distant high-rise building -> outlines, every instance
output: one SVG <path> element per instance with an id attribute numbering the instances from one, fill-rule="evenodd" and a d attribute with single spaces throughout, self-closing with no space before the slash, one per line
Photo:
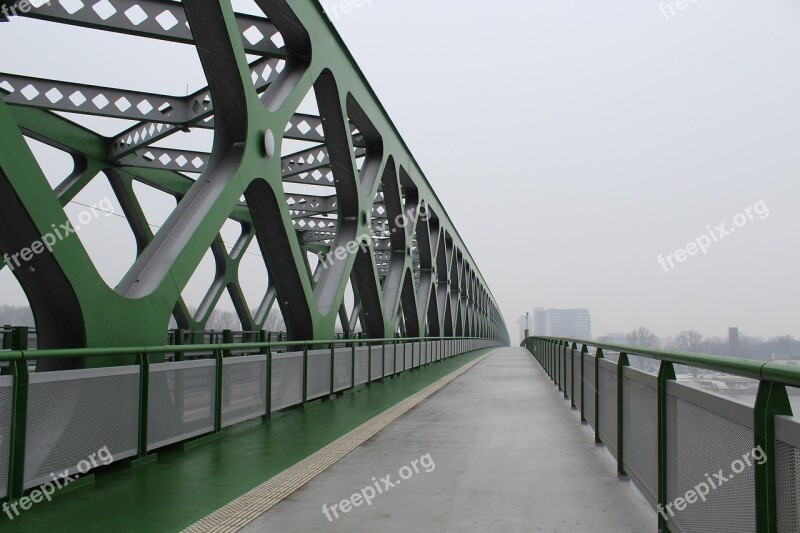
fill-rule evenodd
<path id="1" fill-rule="evenodd" d="M 728 337 L 728 354 L 731 356 L 741 356 L 740 350 L 740 346 L 739 331 L 738 327 L 730 327 Z"/>
<path id="2" fill-rule="evenodd" d="M 591 339 L 591 315 L 587 309 L 553 309 L 535 308 L 533 326 L 534 334 L 552 337 L 563 337 L 585 339 Z"/>

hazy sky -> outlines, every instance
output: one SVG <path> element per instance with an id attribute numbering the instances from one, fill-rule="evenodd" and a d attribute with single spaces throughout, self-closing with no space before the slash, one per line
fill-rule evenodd
<path id="1" fill-rule="evenodd" d="M 670 15 L 667 1 L 497 0 L 491 3 L 468 0 L 372 0 L 370 4 L 334 18 L 335 23 L 450 214 L 503 311 L 513 339 L 517 334 L 517 317 L 535 307 L 587 307 L 592 314 L 595 336 L 645 325 L 662 337 L 690 327 L 709 335 L 724 335 L 731 325 L 750 335 L 800 334 L 794 303 L 800 301 L 800 289 L 794 280 L 800 261 L 796 240 L 800 216 L 794 202 L 798 198 L 800 158 L 800 4 L 794 1 L 707 0 Z M 53 28 L 31 40 L 31 32 L 43 27 L 32 21 L 19 20 L 0 26 L 0 45 L 6 50 L 24 35 L 37 46 L 18 47 L 0 60 L 0 70 L 115 85 L 122 79 L 129 88 L 183 94 L 202 85 L 202 71 L 187 46 L 159 44 L 159 53 L 135 55 L 117 44 L 128 38 L 100 36 L 87 41 L 71 28 Z M 134 260 L 132 248 L 109 261 L 107 252 L 101 269 L 118 280 Z M 24 297 L 6 271 L 0 273 L 3 302 L 24 303 Z M 676 250 L 696 251 L 689 242 L 704 244 L 706 251 L 689 257 Z M 86 228 L 103 235 L 112 222 Z M 96 244 L 101 259 L 109 244 Z M 157 226 L 163 216 L 153 212 L 151 222 Z"/>

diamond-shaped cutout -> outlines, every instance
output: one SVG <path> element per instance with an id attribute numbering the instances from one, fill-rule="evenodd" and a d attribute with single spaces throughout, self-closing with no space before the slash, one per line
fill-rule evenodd
<path id="1" fill-rule="evenodd" d="M 143 100 L 136 106 L 139 111 L 143 114 L 147 114 L 155 108 L 152 105 L 148 100 Z"/>
<path id="2" fill-rule="evenodd" d="M 102 20 L 106 20 L 112 16 L 117 13 L 117 9 L 107 0 L 101 0 L 92 7 L 92 8 Z"/>
<path id="3" fill-rule="evenodd" d="M 81 91 L 77 91 L 70 95 L 69 99 L 76 107 L 80 106 L 88 100 L 86 98 Z"/>
<path id="4" fill-rule="evenodd" d="M 304 135 L 313 128 L 304 120 L 302 122 L 297 125 L 297 129 Z"/>
<path id="5" fill-rule="evenodd" d="M 164 153 L 159 157 L 159 161 L 164 165 L 165 165 L 169 164 L 172 160 L 172 159 L 168 154 Z"/>
<path id="6" fill-rule="evenodd" d="M 265 38 L 263 34 L 256 26 L 252 26 L 244 31 L 243 35 L 248 42 L 252 45 L 254 45 L 260 42 Z"/>
<path id="7" fill-rule="evenodd" d="M 148 17 L 147 13 L 137 4 L 125 11 L 126 17 L 136 26 L 137 26 L 146 20 Z"/>
<path id="8" fill-rule="evenodd" d="M 267 64 L 262 72 L 261 76 L 262 76 L 263 80 L 268 81 L 271 75 L 272 75 L 273 71 L 272 67 L 268 64 Z"/>
<path id="9" fill-rule="evenodd" d="M 178 166 L 182 167 L 186 165 L 188 161 L 183 155 L 181 155 L 175 159 L 175 161 L 178 165 Z"/>
<path id="10" fill-rule="evenodd" d="M 283 48 L 285 45 L 284 39 L 280 33 L 275 33 L 270 39 L 274 45 L 278 48 Z"/>
<path id="11" fill-rule="evenodd" d="M 170 11 L 166 10 L 159 14 L 155 19 L 164 30 L 169 30 L 178 24 L 178 20 Z"/>
<path id="12" fill-rule="evenodd" d="M 0 89 L 4 91 L 9 93 L 13 93 L 15 90 L 13 86 L 7 81 L 3 81 L 0 85 Z"/>
<path id="13" fill-rule="evenodd" d="M 59 0 L 59 2 L 64 9 L 71 15 L 82 9 L 85 6 L 81 0 Z"/>
<path id="14" fill-rule="evenodd" d="M 125 97 L 121 97 L 115 102 L 115 106 L 121 111 L 124 112 L 128 110 L 132 106 L 128 99 Z"/>
<path id="15" fill-rule="evenodd" d="M 324 129 L 322 124 L 321 124 L 317 126 L 316 131 L 319 135 L 324 137 Z"/>
<path id="16" fill-rule="evenodd" d="M 45 93 L 45 95 L 50 102 L 54 104 L 62 99 L 63 99 L 63 95 L 58 89 L 54 87 Z"/>
<path id="17" fill-rule="evenodd" d="M 109 103 L 108 99 L 102 94 L 100 94 L 91 100 L 98 109 L 102 109 L 106 107 Z"/>
<path id="18" fill-rule="evenodd" d="M 32 100 L 37 97 L 40 93 L 33 85 L 29 84 L 19 92 L 28 100 Z"/>
<path id="19" fill-rule="evenodd" d="M 193 166 L 197 169 L 199 169 L 204 163 L 203 159 L 198 156 L 191 161 L 191 162 Z"/>

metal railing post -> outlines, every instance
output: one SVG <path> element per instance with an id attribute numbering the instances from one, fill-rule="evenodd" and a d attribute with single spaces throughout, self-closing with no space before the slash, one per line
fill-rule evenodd
<path id="1" fill-rule="evenodd" d="M 267 344 L 267 346 L 261 348 L 260 353 L 267 355 L 266 368 L 266 374 L 265 378 L 266 384 L 265 396 L 266 404 L 266 414 L 264 415 L 264 419 L 271 419 L 272 395 L 272 352 L 271 347 L 268 343 L 269 334 L 263 330 L 259 332 L 259 342 Z"/>
<path id="2" fill-rule="evenodd" d="M 571 374 L 570 381 L 571 385 L 570 400 L 570 405 L 573 410 L 577 410 L 578 406 L 575 401 L 575 372 L 574 352 L 577 348 L 577 344 L 573 342 L 570 351 L 569 356 L 571 359 Z"/>
<path id="3" fill-rule="evenodd" d="M 624 374 L 623 376 L 624 368 L 629 366 L 629 359 L 627 353 L 621 352 L 618 360 L 616 377 L 617 381 L 617 472 L 619 477 L 626 478 L 627 474 L 624 468 L 624 411 L 625 407 L 624 402 Z"/>
<path id="4" fill-rule="evenodd" d="M 567 369 L 570 368 L 570 373 L 571 371 L 572 360 L 570 359 L 567 365 L 567 352 L 569 348 L 569 343 L 565 341 L 562 345 L 563 369 L 563 376 L 564 388 L 563 386 L 564 399 L 569 399 L 570 393 L 567 389 L 567 383 L 571 383 L 572 379 L 571 375 L 567 379 Z"/>
<path id="5" fill-rule="evenodd" d="M 777 504 L 776 454 L 775 416 L 792 416 L 792 409 L 785 385 L 767 381 L 761 381 L 759 387 L 754 408 L 754 448 L 762 450 L 766 460 L 755 464 L 756 532 L 761 533 L 778 533 Z"/>
<path id="6" fill-rule="evenodd" d="M 334 371 L 335 365 L 335 343 L 331 341 L 330 348 L 330 397 L 335 395 Z"/>
<path id="7" fill-rule="evenodd" d="M 355 350 L 356 352 L 355 342 L 351 342 L 351 389 L 354 389 L 356 385 L 355 381 L 356 363 Z"/>
<path id="8" fill-rule="evenodd" d="M 371 343 L 367 344 L 368 351 L 367 349 L 368 357 L 368 378 L 367 383 L 369 386 L 372 382 L 372 348 Z"/>
<path id="9" fill-rule="evenodd" d="M 560 392 L 562 389 L 562 350 L 563 342 L 559 340 L 554 348 L 554 355 L 556 363 L 556 377 L 557 375 L 556 384 Z"/>
<path id="10" fill-rule="evenodd" d="M 303 347 L 303 365 L 302 380 L 303 378 L 302 387 L 302 405 L 305 406 L 308 400 L 308 346 L 307 342 L 304 342 Z"/>
<path id="11" fill-rule="evenodd" d="M 667 492 L 668 474 L 668 470 L 667 460 L 668 456 L 667 435 L 667 382 L 676 379 L 673 364 L 665 361 L 661 361 L 658 377 L 658 505 L 666 509 L 668 496 Z M 660 531 L 669 531 L 666 520 L 662 514 L 658 512 L 658 527 Z"/>
<path id="12" fill-rule="evenodd" d="M 215 413 L 215 419 L 214 432 L 218 434 L 222 429 L 223 393 L 223 369 L 224 351 L 221 349 L 217 349 L 214 354 L 216 362 L 216 368 Z"/>
<path id="13" fill-rule="evenodd" d="M 15 500 L 21 498 L 24 494 L 24 477 L 26 436 L 28 409 L 29 372 L 26 359 L 11 361 L 11 373 L 13 377 L 11 422 L 10 427 L 8 480 L 7 489 L 9 500 Z"/>
<path id="14" fill-rule="evenodd" d="M 595 391 L 594 412 L 595 438 L 595 444 L 601 444 L 602 442 L 600 435 L 600 427 L 601 423 L 600 416 L 600 380 L 599 376 L 600 370 L 600 360 L 604 358 L 602 347 L 596 350 L 594 365 L 595 366 L 594 379 L 594 387 Z"/>
<path id="15" fill-rule="evenodd" d="M 140 369 L 139 398 L 139 417 L 138 436 L 137 459 L 142 459 L 147 456 L 148 427 L 149 407 L 149 379 L 150 375 L 149 370 L 150 363 L 148 354 L 146 352 L 138 355 L 138 362 Z"/>
<path id="16" fill-rule="evenodd" d="M 580 388 L 581 392 L 580 411 L 580 418 L 582 423 L 587 423 L 585 416 L 585 386 L 584 382 L 585 376 L 585 357 L 588 352 L 588 347 L 584 344 L 581 349 L 580 362 L 580 366 L 581 370 L 580 375 Z"/>

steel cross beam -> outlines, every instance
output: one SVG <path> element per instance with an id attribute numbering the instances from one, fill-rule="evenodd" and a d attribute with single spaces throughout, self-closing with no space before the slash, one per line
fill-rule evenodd
<path id="1" fill-rule="evenodd" d="M 338 320 L 346 332 L 360 328 L 368 337 L 381 338 L 402 334 L 438 337 L 478 336 L 508 342 L 504 323 L 487 284 L 436 194 L 317 1 L 254 0 L 265 16 L 235 14 L 229 0 L 111 0 L 96 3 L 56 2 L 30 11 L 33 42 L 54 23 L 191 46 L 198 54 L 208 86 L 186 97 L 92 85 L 48 77 L 49 64 L 34 65 L 37 78 L 11 71 L 0 76 L 0 249 L 12 261 L 56 224 L 68 220 L 64 207 L 91 184 L 107 180 L 136 241 L 136 259 L 118 284 L 107 284 L 80 238 L 67 238 L 12 271 L 28 295 L 36 316 L 40 347 L 100 347 L 161 344 L 171 317 L 183 328 L 202 331 L 222 297 L 228 293 L 244 330 L 262 329 L 273 304 L 281 314 L 291 339 L 316 340 L 332 338 Z M 26 136 L 69 154 L 75 163 L 71 174 L 52 188 Z M 134 186 L 138 184 L 168 193 L 178 204 L 160 228 L 150 227 Z M 182 293 L 207 253 L 214 257 L 216 274 L 197 312 L 189 309 Z M 110 138 L 65 118 L 65 112 L 106 120 L 133 120 L 136 124 Z M 267 294 L 250 294 L 244 287 L 242 259 L 257 256 L 268 274 Z M 213 132 L 213 149 L 169 148 L 162 143 L 177 131 Z M 223 242 L 221 231 L 231 221 L 242 228 L 236 243 Z M 300 113 L 312 92 L 318 113 Z M 326 187 L 323 193 L 308 194 L 310 184 Z M 353 302 L 346 304 L 346 292 L 352 291 Z M 130 362 L 125 356 L 107 363 Z M 309 258 L 319 253 L 316 265 Z"/>

